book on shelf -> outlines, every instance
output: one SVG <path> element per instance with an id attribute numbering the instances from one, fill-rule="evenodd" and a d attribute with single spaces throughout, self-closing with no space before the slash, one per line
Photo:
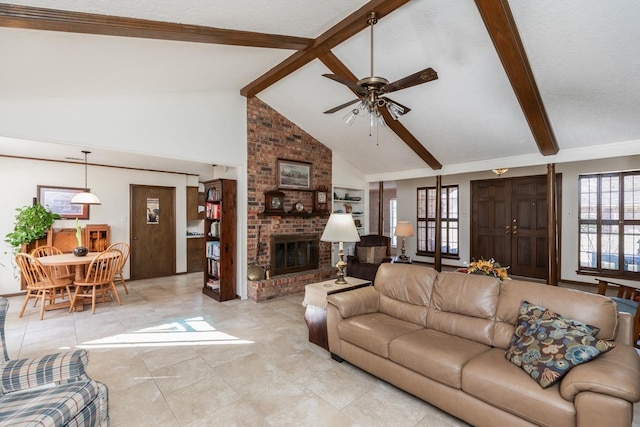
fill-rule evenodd
<path id="1" fill-rule="evenodd" d="M 220 256 L 220 242 L 218 241 L 207 241 L 206 244 L 206 257 L 209 258 L 213 258 L 218 259 Z"/>

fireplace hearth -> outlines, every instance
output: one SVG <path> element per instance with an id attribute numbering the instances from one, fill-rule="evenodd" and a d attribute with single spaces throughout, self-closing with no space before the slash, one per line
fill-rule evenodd
<path id="1" fill-rule="evenodd" d="M 270 239 L 272 273 L 274 276 L 303 271 L 317 269 L 319 264 L 319 234 L 273 234 Z"/>

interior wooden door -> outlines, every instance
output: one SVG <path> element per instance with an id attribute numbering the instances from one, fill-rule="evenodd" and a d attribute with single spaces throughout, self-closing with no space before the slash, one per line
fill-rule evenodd
<path id="1" fill-rule="evenodd" d="M 472 182 L 471 256 L 475 259 L 484 258 L 493 258 L 502 264 L 510 267 L 509 274 L 519 276 L 545 279 L 548 272 L 547 220 L 546 183 L 546 175 L 529 177 L 505 178 Z"/>
<path id="2" fill-rule="evenodd" d="M 175 194 L 175 188 L 137 185 L 130 185 L 130 192 L 130 211 L 131 236 L 130 275 L 132 279 L 141 279 L 172 275 L 176 272 L 175 261 L 176 257 Z"/>
<path id="3" fill-rule="evenodd" d="M 547 267 L 548 263 L 547 226 L 546 175 L 533 177 L 517 178 L 512 179 L 512 213 L 511 234 L 512 238 L 511 245 L 511 274 L 528 277 L 546 278 L 548 271 Z"/>

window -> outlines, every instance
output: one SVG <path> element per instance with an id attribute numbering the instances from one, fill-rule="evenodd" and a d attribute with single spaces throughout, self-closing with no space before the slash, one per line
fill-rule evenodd
<path id="1" fill-rule="evenodd" d="M 433 255 L 435 251 L 436 213 L 437 204 L 435 187 L 425 187 L 417 189 L 417 253 L 420 255 Z M 448 257 L 457 258 L 459 254 L 458 239 L 459 241 L 458 224 L 459 215 L 458 208 L 458 185 L 451 186 L 442 186 L 440 203 L 441 211 L 441 228 L 442 232 L 441 251 L 442 255 Z"/>
<path id="2" fill-rule="evenodd" d="M 640 275 L 640 171 L 584 175 L 579 177 L 579 270 L 583 272 L 594 272 L 616 276 L 630 276 L 636 278 Z"/>
<path id="3" fill-rule="evenodd" d="M 397 223 L 397 198 L 392 198 L 389 202 L 389 217 L 390 221 L 389 222 L 390 226 L 391 246 L 393 247 L 397 247 L 397 239 L 395 235 L 394 236 Z"/>

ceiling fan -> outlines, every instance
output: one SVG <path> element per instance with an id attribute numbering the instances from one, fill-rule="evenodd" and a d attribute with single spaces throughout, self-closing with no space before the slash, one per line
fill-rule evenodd
<path id="1" fill-rule="evenodd" d="M 374 75 L 373 66 L 373 28 L 377 21 L 377 16 L 375 12 L 371 12 L 367 19 L 367 23 L 370 27 L 370 48 L 371 56 L 370 71 L 371 75 L 355 82 L 336 74 L 323 74 L 323 76 L 345 85 L 355 92 L 358 98 L 335 107 L 324 112 L 326 114 L 331 114 L 359 102 L 360 104 L 349 113 L 345 118 L 348 124 L 352 123 L 358 115 L 370 115 L 370 130 L 374 125 L 375 121 L 384 125 L 384 121 L 380 109 L 386 108 L 394 120 L 411 111 L 411 109 L 383 95 L 434 80 L 438 78 L 437 73 L 431 68 L 427 68 L 391 83 L 387 79 Z"/>

